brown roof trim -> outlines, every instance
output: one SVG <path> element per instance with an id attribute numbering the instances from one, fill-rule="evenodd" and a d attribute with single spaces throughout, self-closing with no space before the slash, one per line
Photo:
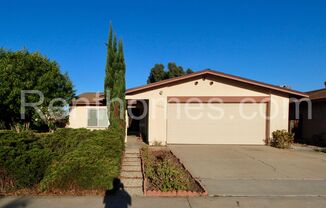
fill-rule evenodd
<path id="1" fill-rule="evenodd" d="M 273 85 L 261 82 L 256 81 L 249 79 L 220 72 L 208 69 L 202 71 L 196 72 L 182 76 L 168 79 L 153 83 L 133 88 L 127 89 L 126 91 L 126 95 L 135 93 L 140 92 L 146 90 L 150 90 L 154 88 L 163 86 L 172 83 L 192 78 L 204 75 L 211 75 L 229 79 L 261 87 L 266 88 L 280 92 L 287 93 L 293 95 L 304 97 L 308 97 L 308 95 L 307 94 L 302 92 L 289 89 L 280 87 Z"/>
<path id="2" fill-rule="evenodd" d="M 322 88 L 322 89 L 315 90 L 307 92 L 306 93 L 308 94 L 310 99 L 313 100 L 321 100 L 321 101 L 326 99 L 326 88 Z"/>
<path id="3" fill-rule="evenodd" d="M 167 102 L 170 103 L 265 103 L 270 102 L 270 96 L 168 96 L 167 98 Z"/>
<path id="4" fill-rule="evenodd" d="M 326 88 L 320 88 L 322 89 L 318 89 L 305 92 L 307 93 L 307 94 L 315 92 L 324 91 L 326 90 Z"/>
<path id="5" fill-rule="evenodd" d="M 87 92 L 79 95 L 71 101 L 70 106 L 104 106 L 105 104 L 104 94 L 100 92 Z"/>

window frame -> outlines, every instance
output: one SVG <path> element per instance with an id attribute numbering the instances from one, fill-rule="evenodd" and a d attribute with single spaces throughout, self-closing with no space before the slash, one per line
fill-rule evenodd
<path id="1" fill-rule="evenodd" d="M 109 126 L 109 120 L 107 114 L 107 109 L 105 108 L 97 108 L 93 107 L 95 108 L 88 108 L 87 111 L 87 127 L 90 128 L 105 128 Z M 89 125 L 89 121 L 90 111 L 94 111 L 95 109 L 96 113 L 96 125 Z M 103 110 L 105 111 L 105 113 L 107 120 L 107 124 L 105 125 L 100 125 L 100 111 Z"/>

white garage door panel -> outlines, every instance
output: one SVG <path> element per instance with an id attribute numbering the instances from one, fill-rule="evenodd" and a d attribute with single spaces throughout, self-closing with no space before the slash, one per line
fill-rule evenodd
<path id="1" fill-rule="evenodd" d="M 242 104 L 241 109 L 239 104 L 210 104 L 211 106 L 204 104 L 174 104 L 168 104 L 167 125 L 167 142 L 171 144 L 264 144 L 266 120 L 264 116 L 266 111 L 266 104 Z M 247 119 L 240 115 L 242 111 L 246 117 L 254 116 L 252 118 Z M 223 112 L 223 116 L 221 116 L 221 109 Z"/>

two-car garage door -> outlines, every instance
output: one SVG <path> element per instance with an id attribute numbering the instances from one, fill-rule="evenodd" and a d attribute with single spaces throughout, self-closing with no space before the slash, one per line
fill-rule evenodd
<path id="1" fill-rule="evenodd" d="M 216 103 L 212 104 L 194 103 L 185 104 L 169 103 L 167 113 L 167 143 L 172 144 L 262 144 L 266 134 L 266 103 L 249 103 L 245 104 L 233 103 L 226 103 L 222 104 Z"/>

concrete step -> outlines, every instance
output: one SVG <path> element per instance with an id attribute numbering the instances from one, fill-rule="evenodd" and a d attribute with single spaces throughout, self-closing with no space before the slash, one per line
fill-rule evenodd
<path id="1" fill-rule="evenodd" d="M 142 173 L 140 171 L 136 172 L 124 171 L 122 171 L 120 175 L 122 178 L 138 178 L 142 179 Z"/>
<path id="2" fill-rule="evenodd" d="M 136 166 L 130 166 L 122 165 L 121 171 L 123 172 L 126 171 L 141 171 L 141 166 L 140 165 Z"/>
<path id="3" fill-rule="evenodd" d="M 132 196 L 143 196 L 143 191 L 142 187 L 127 187 L 129 188 L 124 188 L 127 193 Z"/>
<path id="4" fill-rule="evenodd" d="M 121 178 L 121 182 L 122 182 L 125 188 L 136 187 L 142 187 L 143 183 L 143 180 L 141 179 L 125 178 Z"/>
<path id="5" fill-rule="evenodd" d="M 139 154 L 139 149 L 126 149 L 125 152 L 127 154 Z"/>
<path id="6" fill-rule="evenodd" d="M 141 165 L 139 161 L 135 162 L 137 161 L 123 161 L 122 164 L 124 166 L 140 166 Z"/>
<path id="7" fill-rule="evenodd" d="M 140 163 L 140 161 L 141 161 L 139 157 L 124 157 L 123 161 L 126 162 L 136 162 Z"/>
<path id="8" fill-rule="evenodd" d="M 135 153 L 130 153 L 126 154 L 126 152 L 124 156 L 126 158 L 140 158 L 140 155 Z"/>

